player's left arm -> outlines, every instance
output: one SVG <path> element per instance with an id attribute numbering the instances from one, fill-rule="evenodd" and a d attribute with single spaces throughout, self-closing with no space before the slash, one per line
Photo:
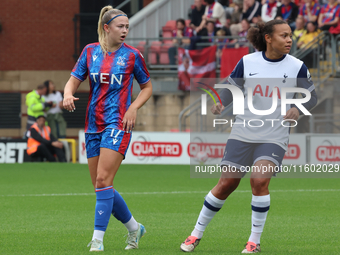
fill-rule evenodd
<path id="1" fill-rule="evenodd" d="M 140 52 L 137 53 L 139 54 L 135 54 L 136 60 L 135 58 L 134 75 L 137 81 L 140 85 L 141 90 L 137 97 L 128 109 L 123 118 L 123 130 L 127 131 L 131 131 L 135 125 L 135 121 L 137 116 L 137 110 L 142 107 L 151 96 L 152 94 L 152 84 L 150 78 L 150 76 L 145 63 L 144 58 Z"/>
<path id="2" fill-rule="evenodd" d="M 311 94 L 311 99 L 307 102 L 302 104 L 308 111 L 312 109 L 317 103 L 317 96 L 313 82 L 310 74 L 307 67 L 303 64 L 298 74 L 297 79 L 297 87 L 303 88 L 308 90 Z M 302 115 L 303 115 L 302 111 L 295 105 L 291 105 L 293 106 L 289 109 L 284 117 L 284 119 L 292 119 L 297 120 L 301 114 Z M 307 95 L 302 94 L 303 98 Z"/>
<path id="3" fill-rule="evenodd" d="M 145 84 L 140 85 L 141 90 L 137 97 L 134 101 L 130 106 L 124 116 L 123 121 L 123 130 L 130 131 L 134 128 L 137 115 L 137 110 L 142 107 L 151 96 L 152 94 L 152 84 L 150 80 Z"/>

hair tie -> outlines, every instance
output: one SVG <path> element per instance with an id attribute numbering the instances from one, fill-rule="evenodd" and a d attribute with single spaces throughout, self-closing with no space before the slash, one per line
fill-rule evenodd
<path id="1" fill-rule="evenodd" d="M 120 14 L 116 16 L 115 16 L 109 20 L 106 24 L 108 25 L 112 20 L 120 16 L 128 16 L 124 14 Z"/>

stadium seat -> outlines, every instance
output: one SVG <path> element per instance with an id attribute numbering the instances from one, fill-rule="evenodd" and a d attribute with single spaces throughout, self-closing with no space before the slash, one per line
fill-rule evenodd
<path id="1" fill-rule="evenodd" d="M 163 38 L 172 38 L 173 34 L 172 31 L 163 31 L 163 35 L 162 33 Z M 163 42 L 164 44 L 168 44 L 172 43 L 172 39 L 164 39 Z"/>
<path id="2" fill-rule="evenodd" d="M 158 56 L 160 52 L 161 46 L 162 43 L 159 41 L 152 41 L 150 46 L 148 56 L 148 60 L 149 64 L 157 64 L 158 62 Z"/>
<path id="3" fill-rule="evenodd" d="M 173 46 L 170 44 L 163 44 L 161 47 L 159 56 L 159 60 L 160 64 L 167 65 L 169 65 L 170 62 L 169 59 L 168 49 Z"/>
<path id="4" fill-rule="evenodd" d="M 144 55 L 145 48 L 146 42 L 147 41 L 140 41 L 136 47 L 140 52 Z"/>
<path id="5" fill-rule="evenodd" d="M 165 27 L 166 29 L 170 29 L 172 31 L 176 29 L 176 20 L 168 20 L 165 25 L 164 27 L 163 25 L 163 29 Z"/>
<path id="6" fill-rule="evenodd" d="M 164 38 L 168 37 L 172 37 L 173 33 L 173 32 L 176 28 L 176 21 L 174 20 L 170 20 L 166 22 L 165 26 L 162 27 L 162 35 Z"/>

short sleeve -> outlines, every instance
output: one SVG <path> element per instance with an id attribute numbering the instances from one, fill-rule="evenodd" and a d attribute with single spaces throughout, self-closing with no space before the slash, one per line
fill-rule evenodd
<path id="1" fill-rule="evenodd" d="M 139 52 L 135 54 L 135 60 L 134 71 L 134 75 L 137 81 L 140 85 L 146 84 L 150 79 L 150 76 L 148 70 L 147 70 L 145 61 L 143 55 L 138 51 Z"/>
<path id="2" fill-rule="evenodd" d="M 336 12 L 333 19 L 334 21 L 335 18 L 340 16 L 340 7 L 338 4 Z"/>
<path id="3" fill-rule="evenodd" d="M 204 15 L 208 16 L 209 8 L 208 4 L 207 6 L 206 4 L 205 11 Z"/>
<path id="4" fill-rule="evenodd" d="M 312 91 L 316 88 L 315 87 L 312 80 L 310 73 L 306 65 L 304 64 L 302 64 L 302 65 L 299 72 L 297 76 L 297 87 L 304 88 L 311 92 Z"/>
<path id="5" fill-rule="evenodd" d="M 222 6 L 215 3 L 213 10 L 212 17 L 213 18 L 219 18 L 224 14 L 224 10 Z"/>
<path id="6" fill-rule="evenodd" d="M 87 77 L 88 73 L 87 62 L 87 52 L 88 47 L 86 46 L 83 50 L 77 62 L 72 70 L 71 75 L 75 77 L 77 79 L 81 81 L 84 81 Z"/>
<path id="7" fill-rule="evenodd" d="M 243 57 L 237 64 L 232 72 L 229 77 L 228 80 L 230 83 L 242 89 L 243 89 L 244 81 L 244 72 Z"/>

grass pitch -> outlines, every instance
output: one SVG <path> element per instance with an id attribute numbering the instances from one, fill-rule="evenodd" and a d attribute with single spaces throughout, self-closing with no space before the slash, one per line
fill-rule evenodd
<path id="1" fill-rule="evenodd" d="M 95 197 L 86 165 L 72 164 L 29 163 L 25 164 L 0 164 L 0 254 L 88 254 L 90 250 L 86 246 L 92 239 Z M 123 225 L 112 217 L 104 238 L 105 254 L 185 254 L 179 250 L 180 243 L 191 233 L 203 204 L 205 195 L 216 183 L 218 179 L 190 179 L 189 166 L 131 165 L 122 165 L 116 176 L 114 186 L 123 196 L 135 218 L 146 226 L 147 233 L 141 240 L 139 250 L 124 251 L 127 231 Z M 340 254 L 340 179 L 286 179 L 274 178 L 270 183 L 271 205 L 261 242 L 262 254 L 295 254 L 299 255 Z M 240 254 L 249 237 L 251 225 L 251 195 L 249 179 L 244 179 L 237 190 L 230 197 L 208 226 L 201 242 L 194 252 L 196 254 Z"/>

